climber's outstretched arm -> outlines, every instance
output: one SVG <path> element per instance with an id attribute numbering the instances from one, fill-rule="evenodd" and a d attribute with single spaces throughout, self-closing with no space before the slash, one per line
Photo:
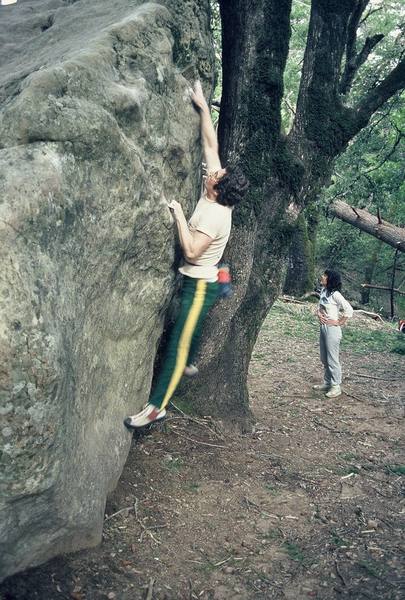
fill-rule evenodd
<path id="1" fill-rule="evenodd" d="M 194 88 L 191 94 L 191 98 L 194 104 L 199 110 L 201 122 L 201 131 L 204 154 L 208 172 L 216 172 L 222 168 L 219 156 L 219 153 L 217 137 L 211 118 L 210 110 L 204 95 L 200 81 L 196 81 Z"/>

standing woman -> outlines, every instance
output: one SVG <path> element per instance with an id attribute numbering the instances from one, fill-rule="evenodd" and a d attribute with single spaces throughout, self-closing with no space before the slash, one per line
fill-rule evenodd
<path id="1" fill-rule="evenodd" d="M 162 368 L 157 380 L 155 388 L 148 402 L 142 411 L 125 419 L 124 424 L 129 428 L 139 428 L 166 416 L 166 408 L 176 389 L 183 374 L 194 375 L 199 371 L 192 363 L 196 355 L 204 318 L 218 297 L 218 266 L 230 235 L 233 209 L 242 199 L 248 188 L 248 181 L 238 167 L 227 166 L 223 168 L 220 161 L 216 134 L 211 119 L 210 110 L 204 96 L 200 82 L 196 82 L 191 98 L 199 112 L 203 150 L 208 172 L 205 182 L 205 189 L 188 223 L 179 201 L 172 200 L 169 205 L 175 220 L 184 257 L 184 263 L 179 270 L 183 277 L 180 313 L 172 330 Z"/>
<path id="2" fill-rule="evenodd" d="M 325 391 L 327 397 L 332 398 L 340 396 L 342 392 L 341 387 L 342 376 L 339 358 L 339 349 L 342 336 L 341 328 L 353 314 L 353 309 L 349 303 L 343 296 L 340 291 L 342 286 L 340 273 L 327 269 L 321 277 L 320 282 L 322 286 L 317 314 L 320 324 L 320 355 L 324 368 L 324 384 L 312 386 L 316 390 Z"/>

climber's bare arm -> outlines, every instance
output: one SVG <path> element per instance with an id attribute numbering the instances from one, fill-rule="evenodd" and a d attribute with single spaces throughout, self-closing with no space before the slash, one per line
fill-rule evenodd
<path id="1" fill-rule="evenodd" d="M 172 212 L 177 226 L 181 246 L 186 260 L 192 262 L 200 257 L 213 241 L 211 237 L 206 234 L 199 231 L 190 232 L 183 210 L 179 202 L 175 201 L 171 201 L 168 205 Z"/>
<path id="2" fill-rule="evenodd" d="M 219 156 L 219 151 L 217 137 L 211 118 L 210 110 L 205 98 L 200 81 L 196 81 L 194 89 L 191 94 L 191 98 L 194 104 L 198 108 L 200 115 L 201 131 L 204 155 L 208 173 L 209 172 L 216 172 L 222 168 Z"/>

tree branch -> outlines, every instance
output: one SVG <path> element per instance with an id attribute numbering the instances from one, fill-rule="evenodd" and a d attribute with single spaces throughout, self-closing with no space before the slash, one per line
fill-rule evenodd
<path id="1" fill-rule="evenodd" d="M 366 22 L 367 19 L 373 14 L 382 10 L 383 10 L 384 7 L 382 6 L 374 9 L 370 9 L 368 13 L 365 16 L 360 22 L 359 24 L 361 25 Z"/>
<path id="2" fill-rule="evenodd" d="M 394 153 L 400 142 L 404 137 L 404 133 L 396 128 L 397 130 L 397 136 L 394 144 L 390 151 L 386 154 L 382 160 L 374 167 L 372 167 L 367 170 L 360 173 L 360 175 L 365 175 L 369 173 L 377 170 L 383 166 L 390 158 Z"/>
<path id="3" fill-rule="evenodd" d="M 405 252 L 405 228 L 399 227 L 382 220 L 380 215 L 376 217 L 364 209 L 354 208 L 341 200 L 336 200 L 329 206 L 329 212 L 336 217 L 377 238 L 390 245 L 400 252 Z"/>
<path id="4" fill-rule="evenodd" d="M 340 93 L 346 93 L 341 90 L 348 86 L 350 87 L 350 83 L 354 77 L 354 72 L 352 76 L 353 69 L 355 68 L 356 58 L 356 53 L 357 31 L 361 17 L 370 0 L 356 0 L 354 8 L 349 20 L 347 29 L 346 52 L 346 57 L 344 73 L 340 85 Z"/>
<path id="5" fill-rule="evenodd" d="M 344 72 L 340 84 L 340 88 L 339 90 L 341 94 L 346 95 L 350 90 L 356 75 L 359 69 L 366 61 L 368 57 L 376 45 L 384 38 L 384 34 L 378 34 L 366 38 L 365 42 L 361 51 L 357 55 L 353 55 L 351 59 L 347 59 Z"/>
<path id="6" fill-rule="evenodd" d="M 366 126 L 372 115 L 376 111 L 386 102 L 399 91 L 405 88 L 405 58 L 402 58 L 395 68 L 391 71 L 381 83 L 369 91 L 365 96 L 352 111 L 353 122 L 352 137 L 358 133 L 362 128 Z"/>

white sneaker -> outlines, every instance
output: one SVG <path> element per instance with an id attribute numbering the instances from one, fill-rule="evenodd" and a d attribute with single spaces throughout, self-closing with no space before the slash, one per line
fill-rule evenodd
<path id="1" fill-rule="evenodd" d="M 332 398 L 340 396 L 342 393 L 340 385 L 332 385 L 329 391 L 325 394 L 327 398 Z"/>
<path id="2" fill-rule="evenodd" d="M 330 390 L 331 386 L 331 384 L 323 383 L 324 384 L 319 384 L 313 385 L 313 389 L 317 391 L 326 391 Z"/>
<path id="3" fill-rule="evenodd" d="M 166 414 L 166 409 L 159 410 L 157 407 L 152 404 L 148 403 L 142 411 L 137 414 L 133 416 L 127 417 L 124 421 L 124 425 L 129 428 L 137 428 L 145 426 L 155 421 L 162 419 Z"/>
<path id="4" fill-rule="evenodd" d="M 187 365 L 184 370 L 184 375 L 189 376 L 187 377 L 192 377 L 198 374 L 199 372 L 199 368 L 192 364 L 188 365 Z"/>

